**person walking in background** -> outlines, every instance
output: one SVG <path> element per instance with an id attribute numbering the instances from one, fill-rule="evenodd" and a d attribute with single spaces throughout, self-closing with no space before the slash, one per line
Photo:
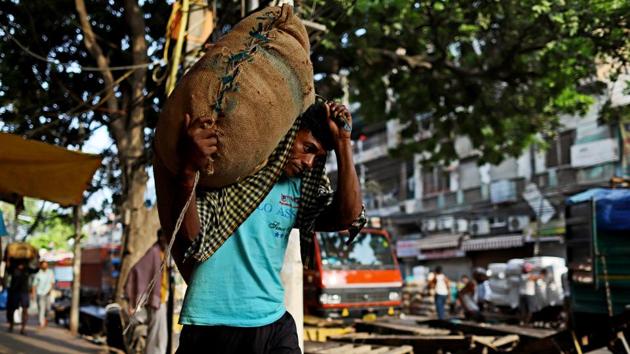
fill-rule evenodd
<path id="1" fill-rule="evenodd" d="M 30 303 L 30 276 L 31 274 L 26 266 L 25 261 L 20 261 L 14 265 L 7 265 L 11 268 L 10 275 L 10 281 L 8 287 L 7 312 L 6 312 L 9 325 L 8 331 L 12 333 L 14 325 L 14 312 L 21 307 L 22 309 L 21 326 L 20 334 L 26 335 L 25 329 L 28 318 L 28 310 Z"/>
<path id="2" fill-rule="evenodd" d="M 520 305 L 521 325 L 528 325 L 531 319 L 533 313 L 537 311 L 536 305 L 536 281 L 540 278 L 532 273 L 534 266 L 529 263 L 524 263 L 523 268 L 523 274 L 521 275 L 520 292 Z"/>
<path id="3" fill-rule="evenodd" d="M 166 271 L 161 273 L 161 263 L 164 258 L 165 252 L 167 245 L 167 239 L 160 228 L 157 233 L 157 241 L 133 267 L 130 271 L 126 285 L 125 290 L 130 306 L 130 313 L 134 311 L 139 297 L 147 288 L 155 275 L 160 274 L 152 290 L 148 295 L 147 303 L 144 308 L 138 310 L 145 310 L 147 317 L 147 337 L 145 351 L 146 354 L 164 354 L 167 350 L 168 333 L 166 304 L 168 292 L 168 275 Z"/>
<path id="4" fill-rule="evenodd" d="M 47 314 L 50 307 L 50 295 L 54 285 L 54 274 L 52 270 L 50 270 L 46 261 L 40 262 L 40 270 L 35 274 L 33 282 L 33 292 L 37 301 L 39 325 L 42 329 L 47 326 Z"/>
<path id="5" fill-rule="evenodd" d="M 445 306 L 449 293 L 449 286 L 450 280 L 442 272 L 442 266 L 437 266 L 434 271 L 435 274 L 431 282 L 432 287 L 435 291 L 435 302 L 436 310 L 438 315 L 438 319 L 445 319 Z"/>
<path id="6" fill-rule="evenodd" d="M 479 267 L 475 269 L 473 276 L 475 280 L 476 284 L 475 291 L 475 300 L 478 306 L 479 311 L 483 311 L 486 305 L 490 298 L 491 288 L 490 290 L 489 283 L 487 273 L 484 268 Z"/>
<path id="7" fill-rule="evenodd" d="M 461 298 L 460 294 L 462 290 L 466 287 L 470 280 L 469 276 L 464 274 L 460 277 L 459 281 L 455 282 L 455 284 L 451 286 L 451 295 L 452 299 L 451 308 L 451 315 L 457 315 L 463 312 L 464 308 L 461 302 Z M 453 297 L 454 294 L 454 299 Z"/>

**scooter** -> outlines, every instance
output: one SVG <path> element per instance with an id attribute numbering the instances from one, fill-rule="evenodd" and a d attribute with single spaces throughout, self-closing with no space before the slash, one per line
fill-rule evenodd
<path id="1" fill-rule="evenodd" d="M 141 354 L 145 351 L 148 328 L 147 324 L 147 315 L 143 308 L 135 317 L 136 320 L 132 321 L 127 311 L 123 311 L 119 303 L 113 303 L 106 306 L 105 328 L 107 337 L 107 343 L 108 347 L 117 349 L 128 354 Z"/>

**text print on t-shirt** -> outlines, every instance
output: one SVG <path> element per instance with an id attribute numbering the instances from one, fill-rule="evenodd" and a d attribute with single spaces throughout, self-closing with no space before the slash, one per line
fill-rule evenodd
<path id="1" fill-rule="evenodd" d="M 265 202 L 258 206 L 257 210 L 262 212 L 273 218 L 278 217 L 289 220 L 295 220 L 296 215 L 299 207 L 299 197 L 282 194 L 280 200 L 276 205 L 270 202 Z M 278 221 L 273 221 L 268 224 L 268 226 L 272 234 L 276 238 L 284 238 L 289 234 L 293 225 L 287 225 L 276 219 Z"/>

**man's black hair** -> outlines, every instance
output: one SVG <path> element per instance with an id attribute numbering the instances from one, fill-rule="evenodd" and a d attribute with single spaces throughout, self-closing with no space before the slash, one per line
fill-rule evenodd
<path id="1" fill-rule="evenodd" d="M 330 129 L 327 123 L 327 109 L 324 102 L 318 101 L 311 105 L 301 116 L 301 124 L 300 128 L 308 130 L 313 134 L 314 138 L 318 140 L 326 151 L 330 151 L 334 148 L 332 133 L 331 135 Z"/>

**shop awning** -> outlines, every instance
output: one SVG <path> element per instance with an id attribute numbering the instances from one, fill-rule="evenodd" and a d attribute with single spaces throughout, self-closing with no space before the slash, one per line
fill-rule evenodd
<path id="1" fill-rule="evenodd" d="M 448 248 L 458 248 L 460 243 L 460 239 L 462 235 L 458 234 L 437 234 L 435 235 L 430 235 L 424 238 L 417 241 L 418 248 L 421 250 L 445 249 Z"/>
<path id="2" fill-rule="evenodd" d="M 489 250 L 511 248 L 516 247 L 520 247 L 524 245 L 523 235 L 507 235 L 503 236 L 497 236 L 478 238 L 467 239 L 462 241 L 462 250 L 467 251 L 474 251 Z"/>
<path id="3" fill-rule="evenodd" d="M 18 195 L 36 198 L 57 203 L 63 206 L 78 205 L 82 203 L 82 195 L 88 186 L 95 172 L 101 166 L 101 156 L 72 151 L 56 146 L 37 141 L 28 140 L 16 135 L 4 133 L 0 133 L 0 195 Z"/>

